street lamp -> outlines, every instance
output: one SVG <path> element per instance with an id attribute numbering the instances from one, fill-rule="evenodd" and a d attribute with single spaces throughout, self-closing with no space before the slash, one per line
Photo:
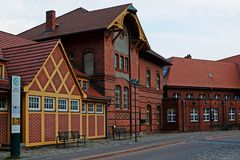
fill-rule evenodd
<path id="1" fill-rule="evenodd" d="M 137 120 L 136 111 L 137 113 L 136 108 L 136 86 L 139 86 L 140 85 L 140 81 L 135 79 L 131 79 L 130 81 L 130 85 L 131 83 L 134 87 L 134 98 L 135 112 L 135 116 L 134 114 L 135 118 L 135 142 L 137 142 Z"/>

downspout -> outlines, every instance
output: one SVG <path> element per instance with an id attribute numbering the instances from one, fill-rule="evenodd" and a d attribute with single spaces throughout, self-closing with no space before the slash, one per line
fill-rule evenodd
<path id="1" fill-rule="evenodd" d="M 106 121 L 105 126 L 105 135 L 106 137 L 104 138 L 108 139 L 108 108 L 111 104 L 111 101 L 107 103 L 105 107 L 105 115 L 106 113 L 105 119 L 105 123 Z"/>

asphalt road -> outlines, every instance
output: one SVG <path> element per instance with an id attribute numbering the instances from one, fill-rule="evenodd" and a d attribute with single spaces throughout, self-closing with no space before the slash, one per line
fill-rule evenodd
<path id="1" fill-rule="evenodd" d="M 184 140 L 180 142 L 174 144 L 170 144 L 163 147 L 156 147 L 136 152 L 121 154 L 110 157 L 102 158 L 105 160 L 195 160 L 193 159 L 200 160 L 240 160 L 240 135 L 231 134 L 229 135 L 224 135 L 210 136 L 202 137 L 201 140 Z"/>
<path id="2" fill-rule="evenodd" d="M 65 149 L 61 148 L 58 149 L 54 147 L 44 147 L 40 149 L 34 149 L 25 151 L 29 154 L 23 154 L 23 159 L 27 159 L 36 160 L 40 159 L 43 160 L 89 160 L 240 160 L 240 130 L 233 131 L 225 131 L 203 132 L 182 133 L 166 134 L 160 134 L 150 135 L 139 137 L 138 142 L 134 142 L 130 139 L 121 141 L 117 140 L 104 140 L 101 142 L 97 142 L 87 143 L 88 148 L 79 147 L 69 147 Z"/>

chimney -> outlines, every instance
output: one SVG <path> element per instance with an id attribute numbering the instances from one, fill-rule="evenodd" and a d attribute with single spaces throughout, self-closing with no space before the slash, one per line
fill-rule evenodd
<path id="1" fill-rule="evenodd" d="M 56 20 L 55 11 L 53 10 L 49 10 L 51 11 L 47 11 L 46 14 L 46 31 L 54 31 L 56 28 Z"/>

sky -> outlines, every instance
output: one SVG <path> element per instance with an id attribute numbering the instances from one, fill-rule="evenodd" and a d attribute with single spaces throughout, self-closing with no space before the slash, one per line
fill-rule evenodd
<path id="1" fill-rule="evenodd" d="M 18 34 L 39 24 L 45 22 L 45 12 L 48 10 L 55 10 L 57 15 L 58 16 L 80 7 L 83 7 L 89 11 L 104 8 L 128 3 L 132 3 L 134 7 L 138 10 L 137 14 L 152 49 L 166 58 L 173 57 L 171 56 L 182 57 L 191 54 L 192 58 L 201 59 L 217 60 L 231 56 L 236 55 L 240 52 L 240 8 L 239 10 L 240 0 L 131 0 L 133 1 L 125 0 L 0 0 L 1 7 L 0 12 L 0 30 L 14 34 Z"/>

